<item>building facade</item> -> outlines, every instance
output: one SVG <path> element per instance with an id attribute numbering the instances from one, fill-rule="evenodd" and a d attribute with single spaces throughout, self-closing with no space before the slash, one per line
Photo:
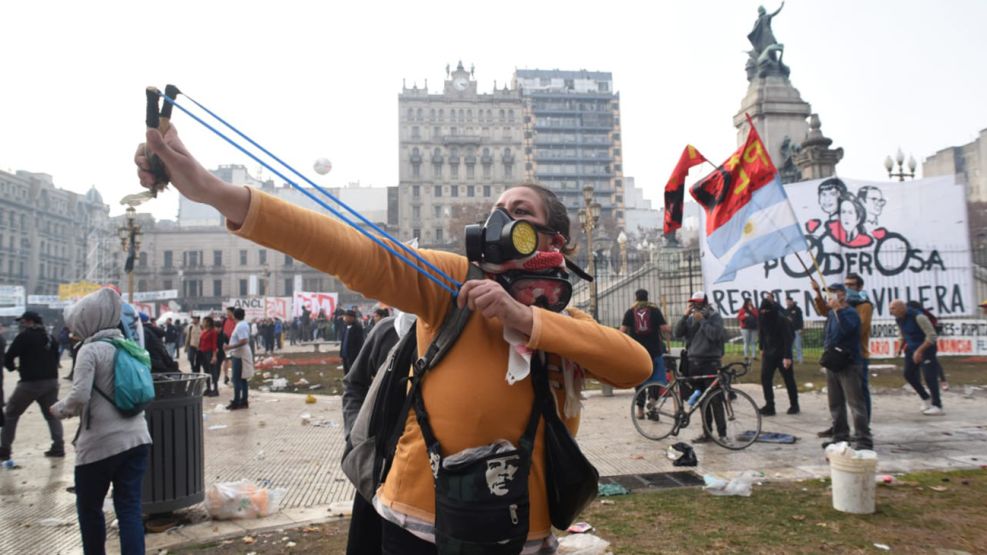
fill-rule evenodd
<path id="1" fill-rule="evenodd" d="M 582 191 L 587 185 L 593 188 L 595 201 L 601 205 L 600 226 L 614 236 L 625 227 L 625 204 L 621 138 L 619 94 L 614 92 L 612 74 L 604 72 L 526 69 L 515 71 L 514 82 L 526 103 L 526 136 L 525 161 L 528 177 L 553 189 L 569 210 L 572 221 L 577 222 L 576 215 L 584 203 Z"/>
<path id="2" fill-rule="evenodd" d="M 987 202 L 987 129 L 982 129 L 975 140 L 965 145 L 945 148 L 928 157 L 923 161 L 922 170 L 923 176 L 955 175 L 959 181 L 964 183 L 967 187 L 968 201 L 973 202 Z"/>
<path id="3" fill-rule="evenodd" d="M 141 225 L 141 250 L 135 263 L 134 278 L 135 291 L 177 290 L 179 303 L 184 310 L 205 310 L 220 308 L 231 298 L 249 296 L 291 297 L 295 291 L 338 292 L 340 303 L 358 303 L 366 301 L 363 297 L 349 290 L 335 278 L 275 250 L 266 248 L 232 234 L 226 228 L 222 215 L 213 208 L 181 197 L 177 221 L 163 220 L 155 221 L 150 214 L 138 214 L 137 222 Z M 387 188 L 362 187 L 357 183 L 343 188 L 326 187 L 326 190 L 389 232 L 394 231 L 386 226 L 387 208 Z M 323 213 L 329 213 L 302 193 L 289 186 L 277 186 L 271 181 L 262 181 L 251 176 L 244 166 L 228 165 L 212 170 L 213 174 L 229 182 L 251 186 L 287 201 Z M 122 269 L 124 253 L 114 252 L 114 266 Z M 336 204 L 317 193 L 313 193 L 335 208 Z"/>
<path id="4" fill-rule="evenodd" d="M 18 171 L 13 174 L 0 170 L 0 284 L 24 286 L 28 295 L 57 295 L 59 284 L 85 279 L 98 282 L 112 281 L 113 270 L 110 253 L 119 248 L 116 231 L 110 224 L 108 207 L 94 186 L 84 195 L 57 188 L 49 174 Z"/>
<path id="5" fill-rule="evenodd" d="M 397 212 L 389 215 L 389 220 L 397 225 L 403 240 L 417 237 L 422 245 L 462 250 L 462 227 L 481 218 L 504 188 L 524 180 L 523 129 L 524 107 L 518 89 L 506 85 L 489 93 L 479 92 L 473 69 L 467 71 L 460 62 L 454 71 L 448 70 L 441 92 L 430 93 L 426 83 L 424 88 L 404 86 L 398 98 L 399 114 L 399 184 L 390 204 Z"/>

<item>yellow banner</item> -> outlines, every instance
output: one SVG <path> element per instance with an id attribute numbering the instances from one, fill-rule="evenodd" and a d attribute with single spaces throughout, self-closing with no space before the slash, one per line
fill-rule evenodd
<path id="1" fill-rule="evenodd" d="M 58 294 L 60 300 L 70 300 L 80 298 L 101 288 L 99 284 L 87 281 L 77 282 L 59 285 Z"/>

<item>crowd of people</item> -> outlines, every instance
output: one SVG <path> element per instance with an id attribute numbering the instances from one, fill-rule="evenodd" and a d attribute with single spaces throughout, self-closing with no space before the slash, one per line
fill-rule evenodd
<path id="1" fill-rule="evenodd" d="M 811 281 L 814 309 L 826 319 L 823 336 L 823 357 L 819 364 L 826 373 L 830 426 L 818 433 L 826 446 L 833 442 L 852 441 L 857 448 L 873 448 L 871 429 L 872 405 L 869 383 L 870 335 L 874 308 L 865 291 L 863 277 L 851 272 L 844 279 L 823 289 L 815 280 Z M 802 334 L 805 315 L 794 299 L 786 297 L 783 306 L 773 294 L 765 292 L 759 300 L 746 299 L 736 316 L 745 358 L 760 361 L 760 378 L 764 403 L 758 410 L 763 417 L 776 416 L 774 382 L 776 373 L 781 374 L 788 399 L 787 415 L 801 413 L 798 388 L 795 378 L 795 364 L 803 362 Z M 890 311 L 899 328 L 898 355 L 904 355 L 904 377 L 921 399 L 920 412 L 928 417 L 945 414 L 939 388 L 948 389 L 943 369 L 937 358 L 937 328 L 934 316 L 919 304 L 898 299 L 890 303 Z M 722 317 L 711 307 L 704 292 L 696 292 L 688 301 L 685 313 L 674 325 L 670 336 L 685 341 L 680 363 L 685 376 L 712 375 L 721 366 L 727 334 Z M 639 290 L 633 307 L 626 312 L 621 330 L 631 335 L 646 348 L 654 360 L 651 382 L 664 383 L 667 379 L 662 360 L 669 350 L 664 340 L 669 334 L 664 315 L 656 305 L 648 302 L 648 291 Z M 721 436 L 724 429 L 714 406 L 712 417 Z M 640 419 L 645 418 L 642 401 L 635 414 Z M 696 442 L 708 441 L 709 431 L 705 430 Z M 697 379 L 697 387 L 704 388 L 710 384 Z"/>

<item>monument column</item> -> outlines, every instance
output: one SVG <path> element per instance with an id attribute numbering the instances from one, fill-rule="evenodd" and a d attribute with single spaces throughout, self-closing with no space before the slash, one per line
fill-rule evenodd
<path id="1" fill-rule="evenodd" d="M 792 157 L 809 130 L 806 120 L 811 112 L 810 104 L 802 100 L 799 92 L 789 80 L 790 69 L 782 61 L 784 46 L 775 39 L 771 26 L 772 19 L 781 11 L 781 7 L 769 15 L 762 6 L 758 9 L 759 15 L 748 37 L 753 49 L 748 52 L 749 56 L 746 67 L 749 84 L 747 92 L 741 103 L 740 109 L 734 117 L 734 124 L 738 131 L 738 147 L 746 140 L 748 129 L 746 114 L 750 115 L 775 165 L 781 173 L 783 182 L 797 181 L 799 177 L 797 169 L 792 162 Z"/>

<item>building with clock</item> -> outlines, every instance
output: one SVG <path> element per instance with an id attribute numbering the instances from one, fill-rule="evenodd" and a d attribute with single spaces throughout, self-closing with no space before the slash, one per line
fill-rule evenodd
<path id="1" fill-rule="evenodd" d="M 446 78 L 440 92 L 430 91 L 426 81 L 423 87 L 404 85 L 399 96 L 399 185 L 390 192 L 388 221 L 399 228 L 402 240 L 417 237 L 422 245 L 462 249 L 462 226 L 480 219 L 504 188 L 525 179 L 524 130 L 524 104 L 517 88 L 506 84 L 489 92 L 480 92 L 472 67 L 467 71 L 461 61 L 453 71 L 446 67 Z"/>

